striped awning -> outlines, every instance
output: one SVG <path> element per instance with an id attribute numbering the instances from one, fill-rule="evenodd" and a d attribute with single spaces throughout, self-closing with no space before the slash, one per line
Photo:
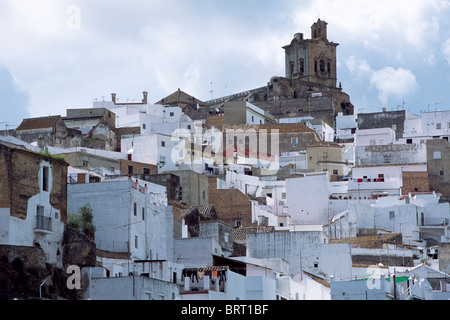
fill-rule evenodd
<path id="1" fill-rule="evenodd" d="M 201 272 L 212 271 L 219 271 L 228 270 L 228 266 L 209 266 L 207 267 L 189 268 L 185 268 L 182 270 L 187 271 L 197 271 Z"/>

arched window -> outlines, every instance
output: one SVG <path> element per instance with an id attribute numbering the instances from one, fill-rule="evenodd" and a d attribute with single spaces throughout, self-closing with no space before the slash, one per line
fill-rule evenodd
<path id="1" fill-rule="evenodd" d="M 325 64 L 324 60 L 320 60 L 320 70 L 321 72 L 325 72 Z"/>

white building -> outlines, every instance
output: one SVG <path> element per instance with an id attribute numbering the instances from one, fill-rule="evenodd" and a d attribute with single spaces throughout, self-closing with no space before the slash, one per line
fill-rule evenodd
<path id="1" fill-rule="evenodd" d="M 354 136 L 356 132 L 357 126 L 357 120 L 356 122 L 357 115 L 343 115 L 343 113 L 338 113 L 338 115 L 336 118 L 336 140 L 354 140 Z"/>
<path id="2" fill-rule="evenodd" d="M 321 141 L 334 142 L 335 138 L 335 130 L 328 124 L 325 121 L 308 116 L 304 117 L 279 118 L 278 123 L 304 123 L 307 127 L 312 129 L 317 132 L 318 136 L 320 137 Z"/>
<path id="3" fill-rule="evenodd" d="M 322 173 L 309 173 L 300 178 L 296 178 L 286 179 L 286 204 L 288 207 L 288 213 L 294 224 L 310 224 L 314 225 L 327 223 L 329 214 L 329 198 L 330 194 L 329 187 L 329 181 L 328 172 Z"/>
<path id="4" fill-rule="evenodd" d="M 426 240 L 441 241 L 448 241 L 449 233 L 448 221 L 450 221 L 449 203 L 439 203 L 439 195 L 434 194 L 423 194 L 412 196 L 411 195 L 400 198 L 398 196 L 382 197 L 370 204 L 353 201 L 348 204 L 348 209 L 333 218 L 331 222 L 324 227 L 324 231 L 331 238 L 335 239 L 357 237 L 360 232 L 369 229 L 392 233 L 401 233 L 403 243 L 417 245 L 426 245 Z"/>
<path id="5" fill-rule="evenodd" d="M 177 107 L 172 107 L 156 104 L 151 104 L 147 103 L 147 94 L 145 91 L 143 102 L 135 101 L 137 102 L 118 103 L 115 94 L 113 94 L 113 101 L 97 101 L 93 103 L 93 108 L 106 108 L 112 111 L 116 114 L 116 128 L 127 127 L 141 127 L 141 134 L 148 134 L 161 133 L 171 135 L 174 130 L 182 128 L 188 130 L 194 130 L 194 121 L 185 114 L 183 114 L 181 108 Z"/>
<path id="6" fill-rule="evenodd" d="M 358 147 L 364 146 L 385 145 L 389 145 L 395 143 L 395 132 L 392 128 L 386 127 L 388 128 L 378 128 L 372 129 L 356 130 L 355 139 L 355 146 Z"/>
<path id="7" fill-rule="evenodd" d="M 368 199 L 376 197 L 380 195 L 401 195 L 401 190 L 403 183 L 403 179 L 402 177 L 404 172 L 427 172 L 427 164 L 419 163 L 417 164 L 382 165 L 370 166 L 357 166 L 352 169 L 352 177 L 348 182 L 348 194 L 350 198 L 364 199 Z"/>
<path id="8" fill-rule="evenodd" d="M 238 164 L 228 164 L 226 172 L 226 181 L 229 188 L 236 188 L 246 195 L 250 195 L 254 197 L 263 197 L 268 196 L 268 202 L 273 201 L 277 203 L 277 205 L 283 205 L 286 200 L 286 182 L 277 180 L 276 175 L 266 175 L 258 176 L 247 173 L 252 173 L 252 167 Z"/>
<path id="9" fill-rule="evenodd" d="M 68 185 L 68 212 L 77 213 L 79 208 L 89 203 L 93 211 L 93 222 L 96 228 L 95 241 L 97 248 L 105 251 L 130 253 L 132 259 L 164 259 L 172 261 L 173 249 L 173 214 L 172 209 L 167 202 L 166 188 L 146 181 L 138 180 L 123 179 L 98 183 L 80 184 L 74 184 Z"/>
<path id="10" fill-rule="evenodd" d="M 215 266 L 184 268 L 184 279 L 185 283 L 184 287 L 181 291 L 181 300 L 251 300 L 255 301 L 262 300 L 294 300 L 300 298 L 301 286 L 290 277 L 286 275 L 289 269 L 288 263 L 280 259 L 258 259 L 247 257 L 224 258 L 215 256 Z"/>
<path id="11" fill-rule="evenodd" d="M 352 275 L 352 266 L 350 245 L 345 243 L 339 244 L 329 244 L 327 235 L 320 231 L 296 231 L 294 232 L 277 232 L 267 233 L 247 234 L 246 238 L 247 250 L 247 256 L 260 259 L 275 258 L 283 259 L 289 263 L 289 271 L 288 275 L 293 276 L 297 275 L 300 271 L 305 271 L 318 276 L 329 282 L 329 276 L 333 275 L 338 279 L 349 279 Z"/>
<path id="12" fill-rule="evenodd" d="M 164 260 L 134 260 L 136 261 L 119 264 L 102 264 L 102 267 L 87 268 L 83 268 L 83 280 L 87 278 L 89 279 L 85 293 L 85 299 L 90 300 L 180 300 L 180 294 L 179 296 L 183 266 Z"/>
<path id="13" fill-rule="evenodd" d="M 169 135 L 161 134 L 152 134 L 150 135 L 141 135 L 123 139 L 121 145 L 121 151 L 130 155 L 131 160 L 141 162 L 157 165 L 159 173 L 166 171 L 173 171 L 178 170 L 180 163 L 187 161 L 185 157 L 187 156 L 185 142 L 183 139 Z"/>
<path id="14" fill-rule="evenodd" d="M 7 151 L 0 153 L 0 165 L 5 169 L 1 172 L 6 175 L 1 177 L 0 189 L 2 201 L 7 207 L 0 208 L 0 245 L 25 246 L 30 247 L 37 246 L 42 248 L 47 262 L 62 267 L 62 243 L 65 225 L 63 221 L 62 213 L 65 209 L 65 203 L 61 202 L 64 207 L 56 205 L 53 197 L 64 197 L 66 192 L 53 192 L 57 185 L 63 191 L 66 180 L 63 169 L 65 165 L 58 160 L 28 152 L 16 145 L 0 143 L 0 149 L 11 150 L 9 159 L 5 155 Z M 22 216 L 16 215 L 19 207 L 22 211 Z M 29 188 L 23 194 L 21 189 L 25 186 Z M 17 174 L 16 166 L 21 173 Z M 21 164 L 26 166 L 21 168 Z"/>

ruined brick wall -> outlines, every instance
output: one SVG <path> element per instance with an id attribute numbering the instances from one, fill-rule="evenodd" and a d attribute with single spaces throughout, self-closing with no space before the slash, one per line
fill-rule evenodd
<path id="1" fill-rule="evenodd" d="M 45 160 L 51 162 L 53 183 L 50 195 L 50 204 L 60 211 L 61 221 L 66 222 L 67 218 L 67 170 L 68 164 L 63 161 L 54 159 L 27 151 L 0 146 L 0 172 L 2 179 L 0 179 L 0 206 L 3 208 L 11 208 L 11 215 L 21 219 L 25 219 L 27 215 L 28 205 L 28 200 L 33 196 L 40 193 L 39 179 L 40 161 Z"/>
<path id="2" fill-rule="evenodd" d="M 438 192 L 443 196 L 441 200 L 449 201 L 450 199 L 450 144 L 447 140 L 441 139 L 432 139 L 426 141 L 427 161 L 427 166 L 428 176 L 430 184 L 430 190 Z"/>
<path id="3" fill-rule="evenodd" d="M 67 222 L 67 175 L 68 165 L 66 162 L 57 160 L 52 162 L 52 170 L 53 180 L 52 189 L 50 195 L 50 203 L 54 208 L 59 209 L 61 221 L 65 223 Z"/>
<path id="4" fill-rule="evenodd" d="M 381 263 L 386 266 L 406 266 L 410 267 L 414 266 L 414 262 L 412 257 L 404 257 L 388 255 L 352 255 L 352 264 L 359 265 L 368 265 L 366 266 L 375 265 Z"/>
<path id="5" fill-rule="evenodd" d="M 121 175 L 125 175 L 129 174 L 129 166 L 133 166 L 133 173 L 131 174 L 144 174 L 144 169 L 148 169 L 149 171 L 148 175 L 149 174 L 158 174 L 158 169 L 156 165 L 133 161 L 129 160 L 125 160 L 121 159 L 120 162 L 120 173 Z"/>
<path id="6" fill-rule="evenodd" d="M 428 177 L 428 172 L 424 171 L 421 172 L 405 171 L 402 174 L 402 181 L 401 194 L 406 195 L 410 192 L 426 192 L 430 191 L 430 185 Z"/>
<path id="7" fill-rule="evenodd" d="M 218 219 L 234 227 L 236 219 L 242 222 L 240 223 L 245 226 L 251 223 L 251 215 L 252 211 L 250 199 L 237 189 L 217 189 L 217 177 L 209 177 L 209 204 L 214 205 Z"/>
<path id="8" fill-rule="evenodd" d="M 11 154 L 8 149 L 0 145 L 0 208 L 9 208 L 11 205 L 11 177 L 12 171 Z"/>
<path id="9" fill-rule="evenodd" d="M 27 152 L 17 150 L 17 151 L 12 152 L 11 163 L 11 168 L 12 172 L 11 179 L 11 216 L 26 220 L 28 204 L 28 200 L 33 196 L 40 193 L 39 180 L 40 156 Z"/>
<path id="10" fill-rule="evenodd" d="M 223 124 L 224 126 L 224 116 L 222 115 L 220 116 L 210 116 L 206 117 L 206 128 L 209 129 L 213 126 L 219 130 L 222 130 Z"/>
<path id="11" fill-rule="evenodd" d="M 439 244 L 438 242 L 439 262 L 439 270 L 443 272 L 449 273 L 450 271 L 450 242 L 440 242 Z"/>

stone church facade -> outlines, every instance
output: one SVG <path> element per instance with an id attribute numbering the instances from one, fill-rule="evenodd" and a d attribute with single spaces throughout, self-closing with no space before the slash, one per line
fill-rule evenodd
<path id="1" fill-rule="evenodd" d="M 354 114 L 354 108 L 350 101 L 350 97 L 342 89 L 341 85 L 337 86 L 337 68 L 336 53 L 338 44 L 329 41 L 327 37 L 327 23 L 319 19 L 311 27 L 311 39 L 305 39 L 303 33 L 296 33 L 290 44 L 283 47 L 285 51 L 285 77 L 273 76 L 265 86 L 205 102 L 207 107 L 222 108 L 226 101 L 247 101 L 269 112 L 277 119 L 309 116 L 323 120 L 335 129 L 335 117 L 341 112 L 345 115 Z"/>

